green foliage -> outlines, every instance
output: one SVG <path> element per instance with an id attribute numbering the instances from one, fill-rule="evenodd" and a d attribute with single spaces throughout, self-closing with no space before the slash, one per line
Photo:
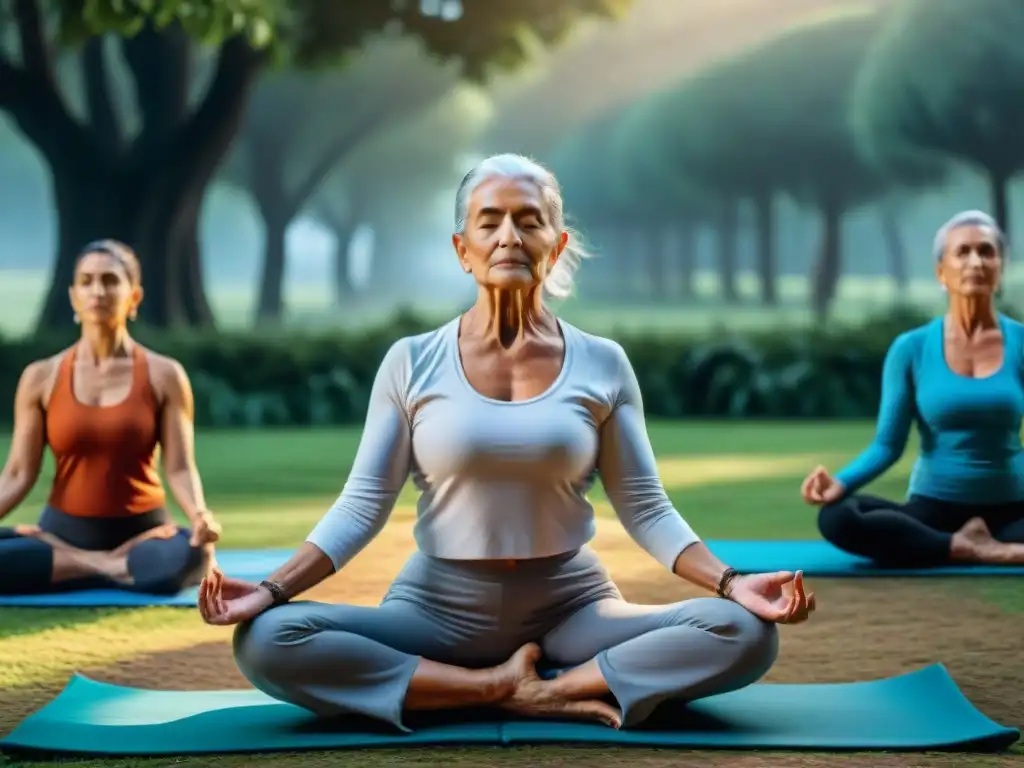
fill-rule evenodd
<path id="1" fill-rule="evenodd" d="M 803 418 L 871 418 L 876 413 L 884 354 L 895 335 L 928 319 L 912 310 L 900 310 L 857 327 L 807 331 L 733 334 L 719 331 L 700 335 L 618 336 L 637 373 L 649 417 Z M 242 427 L 361 424 L 376 369 L 391 343 L 399 337 L 429 330 L 419 319 L 407 315 L 396 318 L 391 325 L 356 335 L 270 336 L 264 334 L 170 335 L 139 331 L 140 341 L 181 361 L 190 374 L 195 394 L 197 424 L 202 427 Z M 32 360 L 52 354 L 72 339 L 0 341 L 0 399 L 11 403 L 19 372 Z"/>
<path id="2" fill-rule="evenodd" d="M 142 30 L 148 20 L 159 30 L 177 22 L 194 39 L 206 45 L 215 46 L 236 35 L 246 35 L 254 47 L 263 48 L 272 42 L 275 28 L 280 24 L 286 4 L 278 0 L 83 0 L 59 0 L 53 5 L 59 16 L 59 25 L 64 41 L 71 44 L 79 43 L 94 35 L 113 33 L 123 37 L 130 37 Z"/>
<path id="3" fill-rule="evenodd" d="M 1024 144 L 1019 140 L 1024 127 L 1024 46 L 1024 5 L 1018 0 L 908 0 L 897 6 L 890 21 L 873 44 L 854 90 L 854 117 L 860 142 L 878 162 L 887 162 L 893 153 L 912 149 L 966 161 L 1008 177 L 1024 166 Z"/>
<path id="4" fill-rule="evenodd" d="M 339 52 L 357 48 L 369 37 L 380 33 L 404 35 L 421 40 L 429 53 L 443 61 L 458 61 L 467 79 L 484 80 L 495 70 L 512 69 L 528 60 L 537 47 L 561 42 L 583 15 L 613 17 L 626 13 L 633 0 L 565 0 L 555 3 L 548 0 L 492 0 L 484 4 L 467 0 L 439 0 L 422 4 L 417 0 L 347 0 L 343 2 L 305 0 L 292 4 L 292 26 L 302 30 L 302 46 L 295 51 L 296 60 L 302 64 L 316 64 L 331 60 Z"/>
<path id="5" fill-rule="evenodd" d="M 782 191 L 811 206 L 828 197 L 843 206 L 856 205 L 893 190 L 898 183 L 919 184 L 937 181 L 941 172 L 936 164 L 903 160 L 898 167 L 879 168 L 865 161 L 855 141 L 850 121 L 850 101 L 854 80 L 885 17 L 871 7 L 854 7 L 841 14 L 834 14 L 797 27 L 772 40 L 712 66 L 670 88 L 658 91 L 620 112 L 605 116 L 564 143 L 559 156 L 564 183 L 587 193 L 585 210 L 598 209 L 593 198 L 611 207 L 642 199 L 649 215 L 658 215 L 656 209 L 698 208 L 713 195 L 729 198 L 763 198 Z M 618 199 L 603 190 L 607 188 L 619 190 Z M 617 183 L 601 183 L 611 176 Z"/>
<path id="6" fill-rule="evenodd" d="M 279 61 L 308 65 L 334 64 L 358 49 L 371 38 L 383 34 L 403 35 L 420 40 L 431 54 L 443 60 L 459 61 L 467 78 L 482 80 L 494 69 L 511 69 L 525 62 L 539 46 L 556 44 L 565 39 L 581 16 L 617 17 L 628 11 L 634 0 L 505 0 L 482 3 L 459 0 L 440 0 L 423 4 L 414 0 L 54 0 L 53 10 L 57 13 L 64 43 L 79 43 L 93 35 L 111 33 L 126 37 L 135 35 L 151 20 L 158 29 L 177 22 L 197 41 L 212 47 L 243 33 L 255 48 L 270 47 Z"/>

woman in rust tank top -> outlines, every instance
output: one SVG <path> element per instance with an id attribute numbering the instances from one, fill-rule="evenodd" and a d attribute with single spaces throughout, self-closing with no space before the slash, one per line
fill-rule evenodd
<path id="1" fill-rule="evenodd" d="M 78 257 L 70 297 L 82 339 L 54 357 L 30 364 L 22 374 L 16 394 L 14 435 L 7 462 L 0 476 L 0 519 L 12 511 L 28 494 L 38 478 L 46 446 L 55 458 L 55 478 L 38 525 L 0 528 L 0 594 L 23 594 L 103 587 L 169 595 L 201 581 L 210 562 L 220 530 L 206 506 L 194 459 L 193 404 L 190 383 L 180 363 L 147 350 L 131 339 L 127 327 L 142 300 L 141 271 L 136 255 L 123 243 L 107 240 L 88 244 Z M 191 528 L 178 528 L 165 508 L 165 493 L 156 462 L 161 454 L 164 472 L 173 496 L 190 520 Z"/>

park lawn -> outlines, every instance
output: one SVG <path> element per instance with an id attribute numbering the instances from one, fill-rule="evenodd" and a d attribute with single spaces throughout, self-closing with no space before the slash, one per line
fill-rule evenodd
<path id="1" fill-rule="evenodd" d="M 239 681 L 227 650 L 228 631 L 203 625 L 192 610 L 154 608 L 146 609 L 46 610 L 0 609 L 0 736 L 56 693 L 76 670 L 122 684 L 174 688 L 238 687 Z M 798 500 L 799 481 L 817 461 L 836 468 L 857 453 L 871 439 L 872 425 L 863 423 L 651 423 L 650 431 L 664 482 L 678 508 L 705 538 L 814 538 L 814 512 Z M 224 547 L 290 547 L 298 544 L 337 494 L 352 461 L 359 436 L 358 429 L 199 433 L 197 450 L 209 501 L 225 525 Z M 355 761 L 368 767 L 438 764 L 504 766 L 525 760 L 540 766 L 563 766 L 584 761 L 599 768 L 629 764 L 648 768 L 684 764 L 689 757 L 709 766 L 759 764 L 728 753 L 688 753 L 652 750 L 543 747 L 507 749 L 423 749 L 278 755 L 74 761 L 81 768 L 176 765 L 227 768 L 269 761 L 285 768 L 302 768 Z M 1024 626 L 1024 597 L 1014 583 L 1000 579 L 936 580 L 903 588 L 896 582 L 886 582 L 886 610 L 877 619 L 882 633 L 923 604 L 945 605 L 974 631 L 995 638 L 997 631 L 982 633 L 982 621 L 1007 622 L 1004 633 Z M 357 558 L 334 598 L 371 604 L 412 546 L 408 528 L 414 514 L 415 491 L 407 488 L 388 527 L 365 558 Z M 642 552 L 610 535 L 619 529 L 599 488 L 593 495 L 603 522 L 596 542 L 605 549 L 616 579 L 625 572 L 632 589 L 659 601 L 674 599 L 654 583 L 664 577 Z M 822 602 L 857 614 L 874 611 L 880 581 L 820 583 Z M 905 756 L 849 755 L 770 755 L 771 765 L 907 765 Z M 941 631 L 958 682 L 973 665 L 984 666 L 976 648 L 953 626 Z M 914 765 L 998 766 L 1022 759 L 1019 750 L 1011 756 L 915 756 Z M 874 490 L 899 496 L 903 492 L 913 449 Z M 905 664 L 948 660 L 934 657 L 933 636 L 922 627 L 922 647 L 904 651 Z M 828 633 L 835 657 L 847 654 L 857 624 Z M 816 672 L 816 679 L 881 676 L 893 670 L 869 666 L 853 671 Z M 36 515 L 49 477 L 12 519 L 29 522 Z M 1000 696 L 969 680 L 966 692 L 983 707 Z M 783 679 L 808 679 L 783 664 Z M 800 644 L 800 627 L 786 644 Z M 1024 715 L 1007 724 L 1024 725 Z"/>
<path id="2" fill-rule="evenodd" d="M 816 423 L 738 422 L 651 422 L 649 430 L 665 486 L 680 512 L 706 538 L 815 538 L 814 512 L 799 500 L 799 481 L 819 462 L 836 469 L 870 442 L 873 426 L 863 422 Z M 217 512 L 224 526 L 224 548 L 296 546 L 335 499 L 353 462 L 361 431 L 360 427 L 326 430 L 198 431 L 197 456 L 209 506 Z M 41 479 L 29 497 L 5 523 L 34 521 L 45 498 L 53 470 L 48 457 Z M 902 496 L 915 448 L 910 445 L 904 460 L 874 487 L 881 493 Z M 602 514 L 611 514 L 600 485 L 590 494 Z M 410 483 L 403 492 L 399 505 L 414 506 L 417 495 Z M 7 455 L 7 438 L 0 440 L 0 453 Z"/>

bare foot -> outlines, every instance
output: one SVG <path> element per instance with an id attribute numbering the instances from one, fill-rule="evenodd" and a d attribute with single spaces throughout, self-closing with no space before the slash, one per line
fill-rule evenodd
<path id="1" fill-rule="evenodd" d="M 570 697 L 560 690 L 556 680 L 544 680 L 536 673 L 536 664 L 541 656 L 541 648 L 535 643 L 529 643 L 521 648 L 504 664 L 496 669 L 504 671 L 515 682 L 510 696 L 500 703 L 501 708 L 519 715 L 530 717 L 592 721 L 618 728 L 621 724 L 621 713 L 614 707 L 600 700 L 578 700 Z"/>
<path id="2" fill-rule="evenodd" d="M 951 542 L 951 558 L 956 561 L 1007 565 L 1024 563 L 1024 545 L 1001 542 L 994 537 L 983 519 L 976 517 L 968 521 L 960 530 L 953 534 Z"/>
<path id="3" fill-rule="evenodd" d="M 117 555 L 111 552 L 91 552 L 87 554 L 90 560 L 90 566 L 99 574 L 123 586 L 130 586 L 135 582 L 128 569 L 126 555 Z"/>
<path id="4" fill-rule="evenodd" d="M 50 546 L 55 549 L 61 549 L 74 550 L 76 548 L 54 535 L 44 531 L 37 526 L 25 526 L 23 527 L 16 527 L 15 530 L 21 535 L 34 538 Z"/>
<path id="5" fill-rule="evenodd" d="M 112 555 L 120 557 L 126 556 L 128 551 L 144 541 L 157 538 L 162 539 L 168 539 L 177 534 L 178 528 L 174 523 L 169 523 L 148 530 L 130 539 L 111 551 Z"/>

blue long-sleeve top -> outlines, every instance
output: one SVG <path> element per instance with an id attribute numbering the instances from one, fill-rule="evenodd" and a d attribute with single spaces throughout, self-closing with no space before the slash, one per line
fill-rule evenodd
<path id="1" fill-rule="evenodd" d="M 881 401 L 875 438 L 868 448 L 835 476 L 851 494 L 878 477 L 898 461 L 904 452 L 912 423 L 916 422 L 920 439 L 920 452 L 912 473 L 907 493 L 960 503 L 1002 503 L 1024 499 L 1024 456 L 1019 435 L 1024 414 L 1024 325 L 1000 315 L 1004 344 L 1004 361 L 997 373 L 985 378 L 964 377 L 951 370 L 945 358 L 943 322 L 940 318 L 898 336 L 889 348 L 883 368 Z"/>

